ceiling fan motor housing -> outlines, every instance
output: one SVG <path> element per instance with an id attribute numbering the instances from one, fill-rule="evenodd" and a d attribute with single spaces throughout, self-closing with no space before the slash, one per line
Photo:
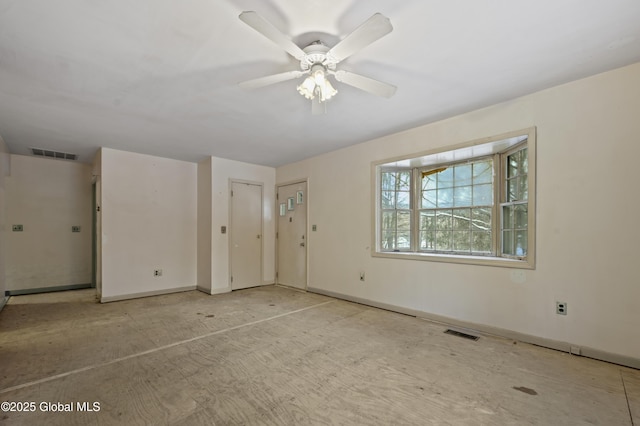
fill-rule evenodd
<path id="1" fill-rule="evenodd" d="M 320 41 L 316 41 L 305 47 L 303 50 L 305 54 L 300 62 L 300 66 L 303 71 L 309 71 L 314 65 L 321 64 L 328 70 L 335 71 L 336 67 L 336 61 L 332 61 L 327 55 L 329 48 Z"/>

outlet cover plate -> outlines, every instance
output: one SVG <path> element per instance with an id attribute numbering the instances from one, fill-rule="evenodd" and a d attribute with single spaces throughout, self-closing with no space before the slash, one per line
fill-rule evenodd
<path id="1" fill-rule="evenodd" d="M 19 224 L 17 225 L 12 225 L 12 231 L 15 232 L 23 232 L 23 225 Z"/>
<path id="2" fill-rule="evenodd" d="M 556 313 L 560 315 L 567 315 L 567 303 L 565 302 L 556 302 Z"/>

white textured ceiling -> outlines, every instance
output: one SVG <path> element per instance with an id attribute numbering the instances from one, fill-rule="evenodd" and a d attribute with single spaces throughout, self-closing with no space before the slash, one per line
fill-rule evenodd
<path id="1" fill-rule="evenodd" d="M 28 154 L 30 146 L 80 154 L 80 161 L 90 162 L 100 146 L 196 162 L 210 155 L 259 164 L 277 166 L 482 107 L 576 79 L 640 61 L 640 0 L 403 0 L 106 0 L 0 0 L 0 133 L 14 154 Z M 339 67 L 397 85 L 397 93 L 390 99 L 379 98 L 335 82 L 339 94 L 329 102 L 327 115 L 312 116 L 310 103 L 297 93 L 295 80 L 252 91 L 239 89 L 237 82 L 298 68 L 296 61 L 237 18 L 242 10 L 255 10 L 300 44 L 319 38 L 331 46 L 377 11 L 390 18 L 395 31 L 341 63 Z"/>

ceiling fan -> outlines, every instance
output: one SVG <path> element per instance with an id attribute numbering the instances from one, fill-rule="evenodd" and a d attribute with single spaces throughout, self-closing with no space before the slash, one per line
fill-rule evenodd
<path id="1" fill-rule="evenodd" d="M 301 48 L 269 22 L 254 11 L 244 11 L 238 17 L 245 23 L 282 48 L 293 57 L 300 61 L 300 70 L 294 70 L 241 82 L 240 87 L 247 89 L 254 89 L 281 82 L 307 76 L 303 82 L 297 87 L 299 93 L 312 101 L 312 114 L 321 114 L 326 112 L 326 102 L 334 96 L 337 92 L 330 83 L 328 76 L 332 76 L 338 81 L 352 86 L 375 95 L 389 98 L 396 92 L 396 86 L 344 70 L 336 69 L 339 63 L 353 54 L 391 32 L 393 28 L 388 18 L 379 13 L 375 14 L 330 49 L 320 41 L 316 41 L 303 48 Z"/>

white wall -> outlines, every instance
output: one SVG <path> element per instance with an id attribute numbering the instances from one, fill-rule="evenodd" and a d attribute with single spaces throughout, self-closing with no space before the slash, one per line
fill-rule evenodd
<path id="1" fill-rule="evenodd" d="M 85 285 L 91 284 L 91 241 L 92 227 L 91 204 L 91 167 L 86 164 L 62 160 L 16 155 L 11 155 L 11 174 L 5 181 L 7 204 L 6 218 L 9 231 L 12 224 L 23 224 L 23 232 L 6 232 L 6 284 L 9 291 Z M 73 225 L 81 226 L 81 232 L 72 234 L 71 229 Z"/>
<path id="2" fill-rule="evenodd" d="M 212 214 L 211 227 L 212 237 L 211 241 L 212 253 L 212 293 L 231 291 L 229 279 L 229 233 L 221 234 L 221 226 L 229 227 L 229 212 L 230 180 L 239 180 L 255 182 L 263 184 L 263 284 L 270 284 L 275 282 L 275 220 L 274 216 L 275 200 L 275 169 L 270 167 L 256 165 L 219 158 L 211 157 L 212 188 Z"/>
<path id="3" fill-rule="evenodd" d="M 169 159 L 103 148 L 101 170 L 102 196 L 100 201 L 102 218 L 102 301 L 108 301 L 196 288 L 197 238 L 197 164 Z M 162 269 L 162 277 L 154 277 L 154 269 Z"/>
<path id="4" fill-rule="evenodd" d="M 640 157 L 640 63 L 627 67 L 533 94 L 522 98 L 278 168 L 277 182 L 309 177 L 310 224 L 318 224 L 318 232 L 309 232 L 309 287 L 412 310 L 424 312 L 467 323 L 503 329 L 560 342 L 566 342 L 591 350 L 628 358 L 640 366 L 640 288 L 636 266 L 640 231 L 636 225 L 639 211 L 637 164 Z M 537 265 L 535 270 L 514 270 L 505 268 L 377 258 L 371 257 L 372 201 L 371 162 L 451 145 L 533 126 L 537 126 Z M 555 314 L 555 301 L 568 302 L 568 316 Z M 366 271 L 366 282 L 359 282 L 359 270 Z"/>
<path id="5" fill-rule="evenodd" d="M 5 276 L 6 241 L 7 231 L 6 213 L 7 205 L 7 201 L 5 187 L 5 176 L 8 176 L 10 171 L 10 157 L 8 149 L 2 137 L 0 135 L 0 311 L 6 302 L 5 291 L 7 290 Z"/>

